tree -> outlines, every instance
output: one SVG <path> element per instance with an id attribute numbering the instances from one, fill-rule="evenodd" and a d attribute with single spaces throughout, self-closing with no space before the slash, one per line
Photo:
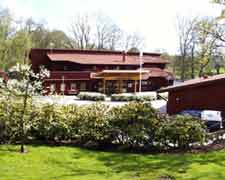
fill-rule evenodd
<path id="1" fill-rule="evenodd" d="M 199 77 L 203 76 L 204 72 L 204 70 L 213 58 L 212 57 L 214 56 L 217 49 L 217 38 L 210 33 L 211 32 L 216 28 L 214 25 L 214 21 L 207 18 L 205 18 L 198 22 L 196 27 L 197 33 L 198 54 L 197 55 L 199 66 L 199 74 L 198 72 Z"/>
<path id="2" fill-rule="evenodd" d="M 194 54 L 196 46 L 196 35 L 195 28 L 197 20 L 197 18 L 192 19 L 182 18 L 178 18 L 178 23 L 177 28 L 178 32 L 179 44 L 179 55 L 181 62 L 181 67 L 180 76 L 182 81 L 184 81 L 186 78 L 185 72 L 187 72 L 187 62 L 186 62 L 190 54 L 191 54 L 191 61 L 192 77 L 194 77 Z"/>
<path id="3" fill-rule="evenodd" d="M 126 51 L 138 50 L 138 52 L 141 48 L 142 50 L 144 46 L 144 38 L 142 37 L 141 36 L 139 33 L 135 32 L 133 33 L 124 33 L 123 49 Z"/>
<path id="4" fill-rule="evenodd" d="M 108 17 L 104 15 L 100 14 L 98 14 L 96 21 L 96 45 L 97 49 L 106 49 L 115 50 L 116 46 L 118 46 L 120 39 L 122 35 L 122 32 L 118 26 Z"/>
<path id="5" fill-rule="evenodd" d="M 123 32 L 119 26 L 112 21 L 109 17 L 105 15 L 100 13 L 101 14 L 97 14 L 96 18 L 91 19 L 87 14 L 82 16 L 78 16 L 74 19 L 72 24 L 71 27 L 72 37 L 74 46 L 72 47 L 83 49 L 95 49 L 114 50 L 118 49 L 128 51 L 138 51 L 144 47 L 144 39 L 140 34 L 136 32 L 132 33 L 127 33 Z"/>
<path id="6" fill-rule="evenodd" d="M 41 68 L 40 73 L 35 74 L 32 70 L 30 65 L 24 64 L 17 64 L 17 65 L 13 67 L 9 70 L 8 75 L 10 79 L 7 83 L 3 82 L 1 82 L 1 96 L 5 96 L 9 102 L 13 103 L 17 101 L 21 103 L 22 107 L 21 108 L 19 112 L 18 110 L 19 116 L 19 122 L 20 146 L 21 144 L 20 152 L 22 153 L 26 152 L 25 151 L 26 131 L 27 122 L 26 120 L 29 115 L 28 110 L 28 103 L 31 102 L 33 96 L 41 93 L 42 91 L 42 85 L 43 79 L 50 75 L 49 74 L 44 68 Z M 32 120 L 30 117 L 27 119 Z"/>
<path id="7" fill-rule="evenodd" d="M 1 68 L 5 70 L 19 62 L 21 63 L 21 59 L 22 61 L 24 57 L 24 55 L 27 55 L 29 50 L 32 46 L 31 38 L 29 33 L 27 29 L 23 26 L 23 22 L 19 21 L 14 21 L 13 18 L 8 10 L 2 9 L 4 10 L 0 10 L 0 54 Z"/>
<path id="8" fill-rule="evenodd" d="M 8 58 L 10 53 L 9 52 L 11 44 L 10 37 L 11 32 L 12 34 L 12 18 L 10 13 L 8 9 L 0 9 L 0 57 L 1 67 L 2 69 L 6 69 L 7 68 L 7 64 Z"/>
<path id="9" fill-rule="evenodd" d="M 71 30 L 74 42 L 77 43 L 73 46 L 82 49 L 93 49 L 95 46 L 92 37 L 93 37 L 91 33 L 92 33 L 92 28 L 90 20 L 88 15 L 87 14 L 83 16 L 77 16 L 73 21 L 71 25 Z"/>

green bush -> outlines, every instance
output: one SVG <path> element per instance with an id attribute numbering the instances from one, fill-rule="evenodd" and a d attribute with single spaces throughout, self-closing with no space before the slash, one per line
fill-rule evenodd
<path id="1" fill-rule="evenodd" d="M 33 136 L 37 139 L 46 140 L 65 140 L 69 139 L 71 134 L 69 125 L 71 124 L 69 122 L 70 118 L 70 114 L 65 113 L 65 108 L 62 106 L 46 104 L 45 105 L 38 107 L 36 107 L 37 115 L 33 120 L 31 124 L 29 136 Z"/>
<path id="2" fill-rule="evenodd" d="M 108 106 L 101 103 L 96 103 L 89 105 L 78 106 L 74 105 L 69 105 L 65 106 L 45 104 L 34 106 L 30 101 L 24 118 L 25 122 L 26 134 L 29 139 L 35 139 L 44 141 L 49 140 L 67 141 L 72 140 L 77 143 L 90 147 L 91 146 L 98 146 L 105 147 L 105 145 L 118 145 L 127 148 L 143 148 L 156 147 L 162 149 L 169 149 L 174 148 L 185 149 L 196 143 L 202 143 L 205 139 L 205 128 L 202 121 L 188 116 L 174 116 L 170 117 L 164 116 L 160 116 L 157 111 L 150 106 L 150 103 L 136 102 L 131 102 L 122 106 L 119 106 L 111 108 Z M 12 103 L 10 103 L 6 100 L 1 100 L 0 105 L 0 143 L 11 142 L 15 142 L 19 140 L 20 115 L 21 107 L 21 102 L 16 100 Z"/>
<path id="3" fill-rule="evenodd" d="M 158 129 L 158 142 L 160 142 L 164 147 L 165 148 L 171 148 L 171 146 L 176 148 L 183 149 L 189 148 L 192 144 L 198 142 L 198 143 L 202 143 L 205 139 L 205 135 L 206 135 L 205 131 L 205 127 L 204 123 L 200 120 L 192 117 L 190 116 L 182 116 L 178 115 L 178 116 L 167 117 L 167 119 L 166 120 L 162 122 L 162 124 Z"/>
<path id="4" fill-rule="evenodd" d="M 111 101 L 136 101 L 140 102 L 149 101 L 156 100 L 156 97 L 152 95 L 145 95 L 133 94 L 129 94 L 123 93 L 125 94 L 112 94 L 111 97 Z"/>
<path id="5" fill-rule="evenodd" d="M 111 108 L 109 116 L 110 120 L 111 132 L 113 139 L 114 142 L 120 144 L 124 144 L 130 147 L 148 146 L 152 146 L 154 141 L 155 141 L 155 136 L 157 128 L 160 122 L 158 118 L 157 117 L 157 113 L 149 104 L 143 103 L 131 102 L 131 103 L 118 107 L 114 107 L 112 110 Z"/>
<path id="6" fill-rule="evenodd" d="M 93 92 L 81 92 L 76 96 L 81 100 L 85 100 L 100 101 L 105 101 L 106 96 L 104 94 Z"/>
<path id="7" fill-rule="evenodd" d="M 106 138 L 107 140 L 108 138 L 108 127 L 109 129 L 108 123 L 109 125 L 108 119 L 108 115 L 109 107 L 103 104 L 99 103 L 94 104 L 82 106 L 79 107 L 79 111 L 76 116 L 76 120 L 73 122 L 76 123 L 76 127 L 78 128 L 77 135 L 83 144 L 84 143 L 90 141 L 100 142 L 104 142 Z"/>

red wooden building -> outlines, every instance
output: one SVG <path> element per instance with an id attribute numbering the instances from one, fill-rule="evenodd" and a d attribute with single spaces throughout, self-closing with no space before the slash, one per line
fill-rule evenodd
<path id="1" fill-rule="evenodd" d="M 167 112 L 170 114 L 175 114 L 180 112 L 183 110 L 191 109 L 198 110 L 213 110 L 225 112 L 225 74 L 220 74 L 222 75 L 217 75 L 209 77 L 200 78 L 186 81 L 185 82 L 178 85 L 172 86 L 159 90 L 158 92 L 168 92 L 169 94 L 167 106 Z"/>
<path id="2" fill-rule="evenodd" d="M 54 92 L 68 94 L 75 94 L 80 91 L 89 91 L 102 92 L 107 94 L 123 92 L 134 92 L 138 91 L 140 76 L 142 80 L 142 91 L 147 91 L 156 90 L 162 87 L 165 87 L 172 84 L 174 79 L 173 75 L 165 69 L 168 61 L 164 59 L 157 53 L 143 53 L 141 67 L 141 76 L 140 73 L 140 62 L 139 53 L 126 53 L 118 51 L 106 51 L 66 49 L 32 49 L 29 56 L 31 61 L 33 70 L 37 72 L 41 65 L 45 66 L 50 72 L 50 77 L 46 79 L 44 84 L 46 89 L 50 92 Z"/>

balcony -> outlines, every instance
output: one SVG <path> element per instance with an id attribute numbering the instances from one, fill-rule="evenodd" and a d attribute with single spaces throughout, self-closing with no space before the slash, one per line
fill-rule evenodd
<path id="1" fill-rule="evenodd" d="M 90 80 L 91 78 L 91 72 L 89 71 L 50 71 L 50 77 L 46 80 L 63 80 L 61 79 L 68 80 Z"/>

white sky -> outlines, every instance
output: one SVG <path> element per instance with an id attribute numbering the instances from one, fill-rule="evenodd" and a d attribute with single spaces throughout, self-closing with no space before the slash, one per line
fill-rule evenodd
<path id="1" fill-rule="evenodd" d="M 157 49 L 164 49 L 170 53 L 175 53 L 177 50 L 178 39 L 176 33 L 176 24 L 177 16 L 188 16 L 192 17 L 199 16 L 216 16 L 220 14 L 222 7 L 218 5 L 210 3 L 210 0 L 0 0 L 0 6 L 7 7 L 12 11 L 17 18 L 27 18 L 32 17 L 37 20 L 45 20 L 51 29 L 57 28 L 66 31 L 69 29 L 72 18 L 78 14 L 87 13 L 95 13 L 99 11 L 111 17 L 114 22 L 120 26 L 123 30 L 132 32 L 135 31 L 139 32 L 145 39 L 146 46 L 143 51 L 153 51 Z"/>

